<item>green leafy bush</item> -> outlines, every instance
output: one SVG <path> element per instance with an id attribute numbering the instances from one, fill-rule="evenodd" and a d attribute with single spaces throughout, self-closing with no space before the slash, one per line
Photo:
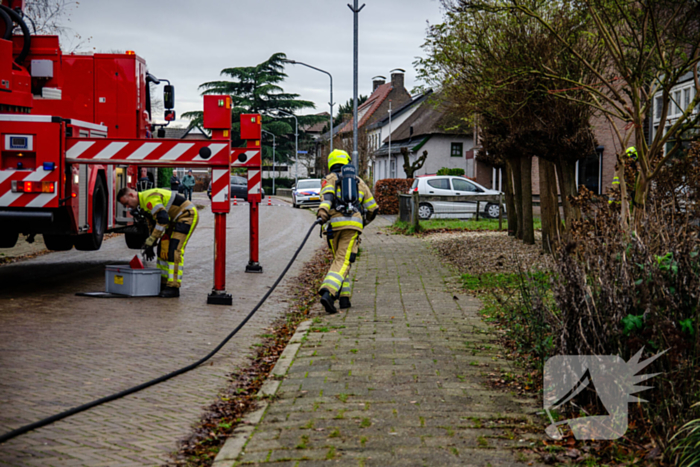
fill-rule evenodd
<path id="1" fill-rule="evenodd" d="M 463 176 L 465 173 L 464 169 L 458 168 L 447 168 L 443 167 L 436 172 L 436 175 L 448 175 L 459 176 Z"/>

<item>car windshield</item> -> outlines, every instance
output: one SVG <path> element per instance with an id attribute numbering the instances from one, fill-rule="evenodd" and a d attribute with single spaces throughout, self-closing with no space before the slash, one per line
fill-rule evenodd
<path id="1" fill-rule="evenodd" d="M 243 177 L 236 176 L 232 176 L 231 179 L 231 184 L 238 185 L 247 185 L 247 179 Z"/>
<path id="2" fill-rule="evenodd" d="M 304 181 L 299 181 L 297 185 L 297 189 L 299 190 L 304 189 L 308 189 L 321 188 L 321 180 L 306 180 Z"/>

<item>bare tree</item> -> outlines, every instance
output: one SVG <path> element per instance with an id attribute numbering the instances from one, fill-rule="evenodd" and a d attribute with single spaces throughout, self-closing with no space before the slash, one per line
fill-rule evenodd
<path id="1" fill-rule="evenodd" d="M 427 158 L 428 154 L 427 150 L 424 150 L 421 156 L 419 157 L 413 162 L 410 161 L 410 155 L 408 150 L 405 146 L 400 149 L 403 159 L 403 167 L 406 174 L 406 179 L 414 178 L 414 173 L 421 168 L 424 164 Z"/>
<path id="2" fill-rule="evenodd" d="M 70 0 L 25 0 L 24 16 L 28 21 L 33 29 L 32 34 L 53 35 L 58 35 L 61 40 L 64 52 L 74 52 L 87 44 L 91 38 L 84 38 L 78 33 L 66 25 L 70 20 L 72 10 L 79 7 L 79 2 Z"/>

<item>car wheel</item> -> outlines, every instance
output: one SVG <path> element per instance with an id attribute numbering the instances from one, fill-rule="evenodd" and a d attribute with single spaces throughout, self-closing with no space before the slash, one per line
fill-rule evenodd
<path id="1" fill-rule="evenodd" d="M 10 248 L 14 247 L 17 241 L 19 236 L 19 232 L 0 232 L 0 248 Z"/>
<path id="2" fill-rule="evenodd" d="M 428 220 L 433 214 L 433 206 L 427 203 L 421 203 L 419 204 L 418 213 L 418 217 L 422 220 Z"/>
<path id="3" fill-rule="evenodd" d="M 141 249 L 149 235 L 148 233 L 142 234 L 144 233 L 125 233 L 125 240 L 126 244 L 129 249 Z"/>
<path id="4" fill-rule="evenodd" d="M 489 203 L 486 207 L 485 210 L 486 216 L 493 219 L 497 219 L 499 216 L 500 211 L 500 207 L 498 205 Z"/>
<path id="5" fill-rule="evenodd" d="M 44 242 L 48 250 L 55 251 L 65 251 L 73 249 L 73 243 L 74 241 L 72 235 L 61 235 L 43 234 Z"/>
<path id="6" fill-rule="evenodd" d="M 107 224 L 107 199 L 106 190 L 102 178 L 98 176 L 93 193 L 92 233 L 79 235 L 74 239 L 74 245 L 77 250 L 86 251 L 95 251 L 100 249 L 103 239 Z"/>

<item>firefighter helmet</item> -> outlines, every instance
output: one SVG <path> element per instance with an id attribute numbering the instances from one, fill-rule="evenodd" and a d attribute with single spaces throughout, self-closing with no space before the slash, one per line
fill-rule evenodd
<path id="1" fill-rule="evenodd" d="M 638 157 L 638 153 L 637 152 L 636 147 L 632 146 L 626 149 L 626 155 L 635 161 L 637 161 Z"/>
<path id="2" fill-rule="evenodd" d="M 334 165 L 339 164 L 345 165 L 350 163 L 350 157 L 346 151 L 336 149 L 329 154 L 328 159 L 328 165 L 329 171 Z"/>

